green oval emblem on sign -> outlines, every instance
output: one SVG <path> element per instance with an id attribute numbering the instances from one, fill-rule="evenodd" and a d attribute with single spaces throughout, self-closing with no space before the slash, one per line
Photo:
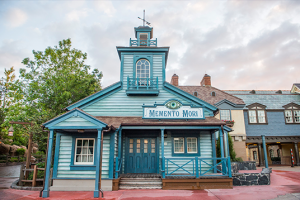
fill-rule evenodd
<path id="1" fill-rule="evenodd" d="M 181 107 L 182 105 L 179 101 L 173 100 L 170 101 L 165 104 L 165 105 L 167 108 L 172 109 L 177 109 Z"/>

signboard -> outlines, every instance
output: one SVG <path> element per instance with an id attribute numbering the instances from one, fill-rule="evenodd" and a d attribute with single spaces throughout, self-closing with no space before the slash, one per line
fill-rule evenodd
<path id="1" fill-rule="evenodd" d="M 143 106 L 144 111 L 143 118 L 146 119 L 204 119 L 204 116 L 203 109 L 204 108 L 195 106 L 182 104 L 180 101 L 176 100 L 170 100 L 163 104 L 157 104 L 153 106 Z"/>

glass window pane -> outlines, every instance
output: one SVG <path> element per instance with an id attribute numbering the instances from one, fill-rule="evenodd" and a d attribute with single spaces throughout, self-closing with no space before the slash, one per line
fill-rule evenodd
<path id="1" fill-rule="evenodd" d="M 93 148 L 90 147 L 89 150 L 88 154 L 93 154 Z"/>
<path id="2" fill-rule="evenodd" d="M 83 147 L 82 152 L 82 154 L 87 154 L 87 148 L 85 147 Z"/>
<path id="3" fill-rule="evenodd" d="M 89 140 L 89 145 L 90 147 L 94 146 L 94 140 Z"/>
<path id="4" fill-rule="evenodd" d="M 230 110 L 220 110 L 221 121 L 222 120 L 230 120 Z"/>
<path id="5" fill-rule="evenodd" d="M 93 156 L 91 155 L 89 155 L 88 160 L 89 158 L 88 162 L 93 162 Z"/>
<path id="6" fill-rule="evenodd" d="M 256 116 L 256 110 L 249 110 L 249 122 L 252 123 L 257 123 Z"/>
<path id="7" fill-rule="evenodd" d="M 197 138 L 187 138 L 187 152 L 190 153 L 197 153 Z"/>
<path id="8" fill-rule="evenodd" d="M 133 149 L 129 149 L 129 153 L 133 153 Z"/>
<path id="9" fill-rule="evenodd" d="M 259 110 L 257 111 L 258 117 L 258 123 L 266 123 L 265 116 L 265 111 L 263 110 Z"/>
<path id="10" fill-rule="evenodd" d="M 148 143 L 144 143 L 144 153 L 148 153 Z"/>
<path id="11" fill-rule="evenodd" d="M 81 154 L 81 147 L 77 147 L 76 155 L 77 154 Z"/>
<path id="12" fill-rule="evenodd" d="M 77 140 L 77 146 L 82 146 L 82 140 Z"/>
<path id="13" fill-rule="evenodd" d="M 184 153 L 184 138 L 174 138 L 174 152 L 177 153 Z"/>
<path id="14" fill-rule="evenodd" d="M 83 146 L 88 146 L 88 140 L 83 140 Z"/>
<path id="15" fill-rule="evenodd" d="M 285 113 L 286 123 L 293 123 L 292 115 L 292 111 L 290 110 L 285 110 Z"/>
<path id="16" fill-rule="evenodd" d="M 133 143 L 133 139 L 130 139 L 130 143 Z"/>
<path id="17" fill-rule="evenodd" d="M 79 155 L 77 156 L 76 157 L 76 162 L 81 162 L 81 156 Z"/>
<path id="18" fill-rule="evenodd" d="M 82 162 L 87 162 L 87 157 L 88 156 L 84 155 L 82 157 Z"/>

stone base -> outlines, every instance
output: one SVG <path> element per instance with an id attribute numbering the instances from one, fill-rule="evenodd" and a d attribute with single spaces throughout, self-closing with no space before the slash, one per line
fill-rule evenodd
<path id="1" fill-rule="evenodd" d="M 238 173 L 232 175 L 233 179 L 233 185 L 236 186 L 241 186 L 258 185 L 270 185 L 270 173 Z"/>
<path id="2" fill-rule="evenodd" d="M 74 179 L 73 179 L 54 179 L 53 182 L 53 186 L 50 187 L 50 191 L 94 191 L 95 189 L 95 180 Z M 101 183 L 101 189 L 104 191 L 112 191 L 112 180 L 102 180 Z"/>

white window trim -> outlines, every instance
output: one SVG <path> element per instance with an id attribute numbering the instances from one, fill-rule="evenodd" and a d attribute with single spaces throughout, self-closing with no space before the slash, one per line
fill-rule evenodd
<path id="1" fill-rule="evenodd" d="M 74 159 L 74 165 L 92 165 L 94 164 L 94 160 L 95 154 L 94 155 L 95 150 L 95 138 L 76 138 L 75 142 L 75 146 Z M 76 162 L 77 148 L 77 141 L 80 140 L 92 140 L 94 141 L 93 144 L 93 161 L 91 162 Z M 88 148 L 89 150 L 89 145 Z"/>
<path id="2" fill-rule="evenodd" d="M 184 137 L 177 137 L 175 138 L 174 139 L 174 153 L 176 153 L 181 154 L 179 153 L 184 154 L 185 152 L 184 153 L 185 148 L 184 143 L 185 145 Z M 183 152 L 176 152 L 175 139 L 179 139 L 182 138 L 183 140 Z"/>
<path id="3" fill-rule="evenodd" d="M 198 153 L 198 144 L 197 137 L 188 137 L 186 138 L 187 140 L 190 138 L 195 138 L 196 140 L 196 151 L 194 152 L 188 152 L 188 140 L 187 142 L 187 153 L 192 153 L 190 154 L 194 153 Z"/>
<path id="4" fill-rule="evenodd" d="M 220 120 L 229 120 L 230 122 L 231 118 L 231 110 L 229 109 L 221 109 L 220 112 Z M 223 119 L 222 116 L 222 111 L 225 112 L 223 111 L 228 111 L 229 117 L 229 119 Z"/>
<path id="5" fill-rule="evenodd" d="M 138 75 L 137 71 L 138 69 L 137 63 L 141 60 L 147 60 L 145 61 L 149 62 L 149 77 L 143 78 L 138 77 L 140 78 L 138 79 L 144 79 L 149 78 L 150 80 L 151 76 L 151 64 L 149 60 L 144 58 L 142 58 L 136 61 L 136 79 Z"/>

